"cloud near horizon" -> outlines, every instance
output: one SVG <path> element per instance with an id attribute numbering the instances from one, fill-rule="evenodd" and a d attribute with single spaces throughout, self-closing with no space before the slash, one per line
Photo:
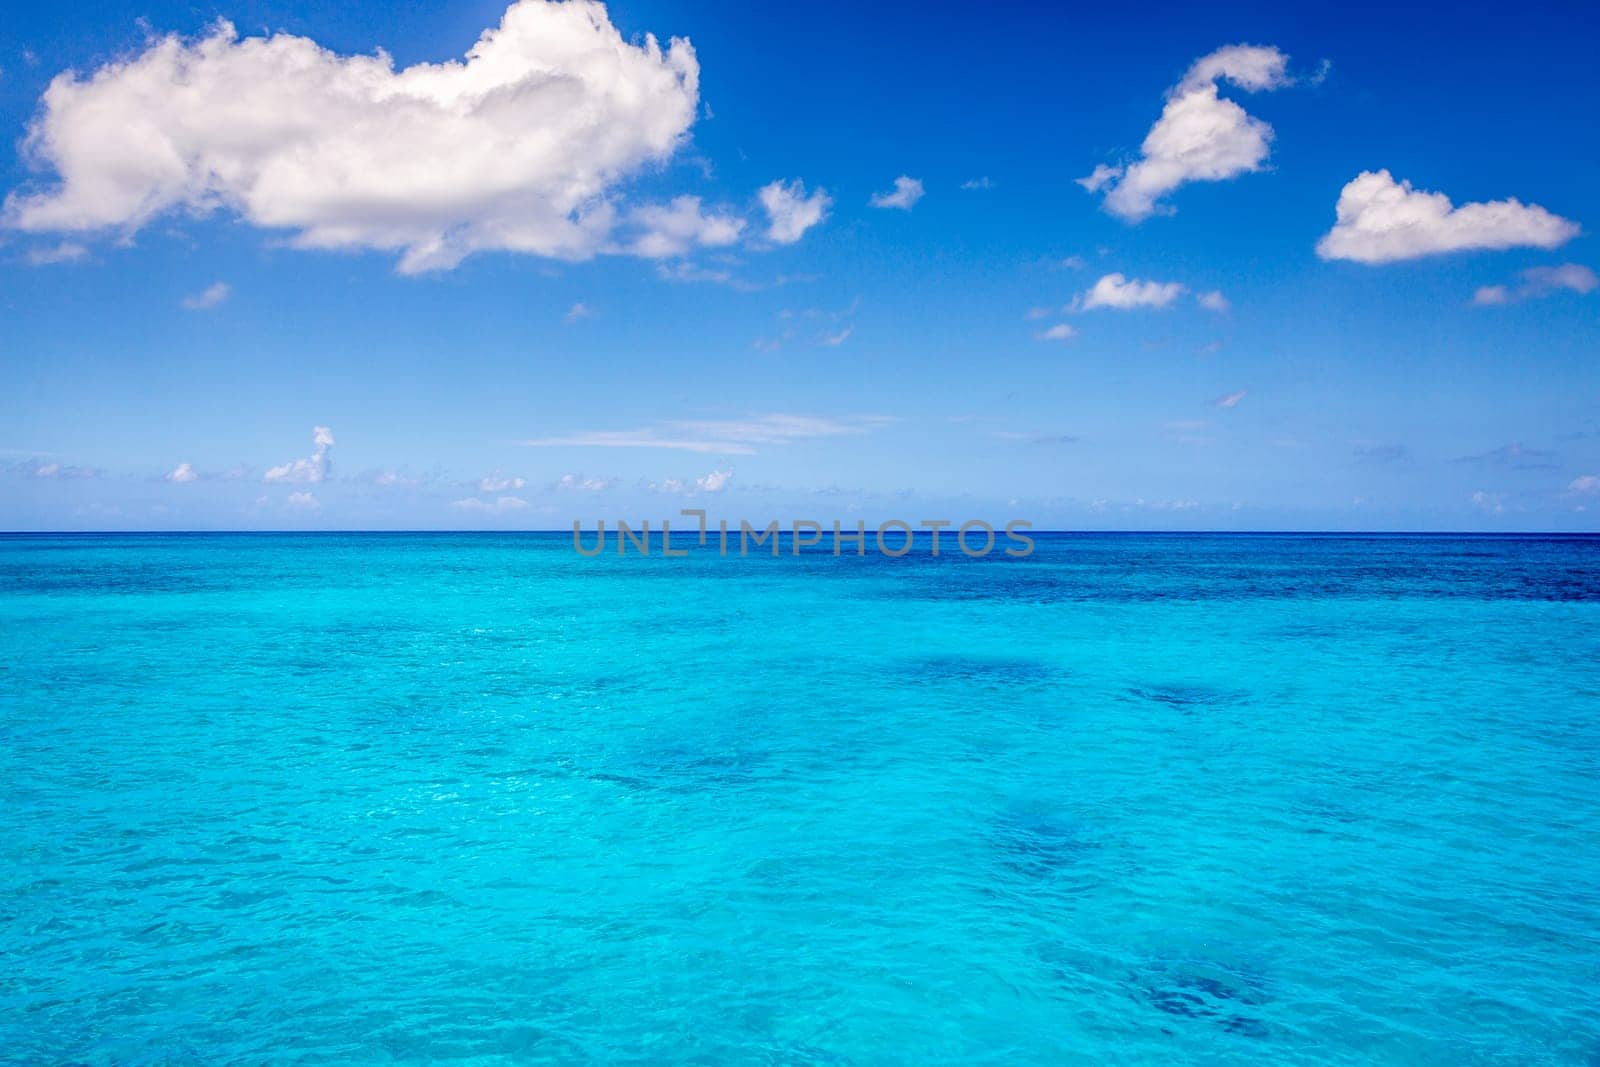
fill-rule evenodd
<path id="1" fill-rule="evenodd" d="M 770 414 L 743 420 L 677 420 L 630 430 L 594 430 L 525 440 L 519 443 L 529 447 L 648 448 L 731 455 L 755 455 L 758 445 L 789 445 L 799 440 L 865 434 L 895 420 L 887 416 L 831 417 L 785 414 Z"/>
<path id="2" fill-rule="evenodd" d="M 1261 170 L 1270 153 L 1273 129 L 1218 93 L 1222 81 L 1249 92 L 1269 91 L 1294 83 L 1287 73 L 1288 56 L 1275 47 L 1238 44 L 1221 48 L 1195 61 L 1180 82 L 1170 90 L 1163 112 L 1142 142 L 1140 158 L 1125 167 L 1101 164 L 1078 183 L 1091 193 L 1105 191 L 1104 210 L 1132 224 L 1156 214 L 1172 214 L 1176 210 L 1160 202 L 1162 198 L 1187 182 L 1218 181 Z"/>
<path id="3" fill-rule="evenodd" d="M 1363 172 L 1344 186 L 1337 201 L 1335 226 L 1316 244 L 1316 252 L 1323 260 L 1346 260 L 1376 265 L 1453 252 L 1476 250 L 1501 250 L 1518 247 L 1557 248 L 1582 232 L 1578 224 L 1532 204 L 1524 204 L 1514 198 L 1454 206 L 1447 195 L 1415 189 L 1409 181 L 1396 181 L 1387 169 Z"/>
<path id="4" fill-rule="evenodd" d="M 324 481 L 331 469 L 330 451 L 335 442 L 331 430 L 325 426 L 315 426 L 313 432 L 314 452 L 309 458 L 295 460 L 269 469 L 262 480 L 269 483 L 319 483 Z"/>

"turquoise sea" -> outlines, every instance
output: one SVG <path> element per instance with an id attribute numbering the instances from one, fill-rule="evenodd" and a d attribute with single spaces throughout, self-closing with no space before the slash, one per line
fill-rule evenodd
<path id="1" fill-rule="evenodd" d="M 1600 1064 L 1600 538 L 1045 535 L 1030 558 L 902 557 L 578 558 L 565 534 L 4 536 L 0 553 L 0 1059 L 15 1063 L 1200 1064 Z"/>

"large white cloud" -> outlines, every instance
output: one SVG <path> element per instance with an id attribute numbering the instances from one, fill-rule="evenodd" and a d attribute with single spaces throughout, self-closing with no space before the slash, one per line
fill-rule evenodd
<path id="1" fill-rule="evenodd" d="M 448 268 L 475 251 L 499 249 L 568 258 L 632 249 L 628 238 L 611 238 L 620 216 L 610 197 L 620 180 L 674 153 L 695 119 L 699 68 L 690 42 L 674 38 L 665 49 L 650 34 L 631 44 L 611 25 L 605 5 L 594 0 L 517 0 L 461 61 L 422 63 L 397 71 L 389 55 L 341 56 L 297 35 L 243 38 L 225 21 L 197 41 L 164 36 L 130 59 L 109 64 L 84 77 L 67 72 L 52 80 L 26 140 L 28 157 L 60 179 L 51 187 L 9 196 L 4 213 L 8 224 L 29 231 L 133 231 L 167 211 L 232 210 L 256 225 L 292 231 L 299 247 L 399 250 L 403 272 Z M 684 234 L 685 204 L 667 210 L 668 241 L 684 246 L 705 233 L 718 240 L 728 234 L 726 223 Z M 646 243 L 636 250 L 658 255 L 663 245 Z"/>
<path id="2" fill-rule="evenodd" d="M 1223 180 L 1260 169 L 1270 154 L 1272 127 L 1219 95 L 1219 81 L 1252 92 L 1275 89 L 1292 83 L 1287 73 L 1288 56 L 1273 46 L 1229 45 L 1196 60 L 1179 84 L 1171 89 L 1162 114 L 1144 139 L 1140 158 L 1125 168 L 1102 164 L 1078 182 L 1091 192 L 1107 190 L 1103 206 L 1110 213 L 1133 223 L 1159 212 L 1171 213 L 1172 209 L 1159 203 L 1160 199 L 1186 182 Z"/>
<path id="3" fill-rule="evenodd" d="M 1315 246 L 1322 259 L 1340 259 L 1379 264 L 1443 253 L 1471 250 L 1499 250 L 1517 247 L 1556 248 L 1581 232 L 1578 224 L 1539 207 L 1512 199 L 1464 204 L 1456 208 L 1445 194 L 1416 190 L 1409 181 L 1396 182 L 1387 169 L 1363 172 L 1343 187 L 1336 208 L 1336 224 Z"/>

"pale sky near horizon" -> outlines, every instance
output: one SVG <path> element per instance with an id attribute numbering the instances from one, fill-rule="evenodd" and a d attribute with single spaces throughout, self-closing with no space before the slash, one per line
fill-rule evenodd
<path id="1" fill-rule="evenodd" d="M 86 10 L 19 4 L 0 44 L 0 121 L 9 131 L 0 232 L 0 530 L 564 528 L 574 520 L 668 518 L 687 506 L 738 519 L 1028 519 L 1039 529 L 1600 530 L 1599 104 L 1600 18 L 1577 4 L 1520 9 L 1286 11 L 1266 3 L 1155 7 L 1140 15 L 1042 5 L 843 4 L 792 10 L 733 3 L 317 4 L 268 0 L 210 6 L 112 1 Z"/>

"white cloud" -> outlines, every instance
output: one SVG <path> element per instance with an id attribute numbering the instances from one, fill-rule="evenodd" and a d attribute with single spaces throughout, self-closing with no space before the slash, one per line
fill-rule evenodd
<path id="1" fill-rule="evenodd" d="M 609 431 L 583 431 L 522 441 L 527 446 L 546 447 L 652 448 L 714 454 L 755 454 L 758 445 L 786 445 L 805 439 L 864 434 L 894 420 L 879 416 L 840 418 L 783 414 L 771 414 L 743 420 L 679 420 L 631 430 Z"/>
<path id="2" fill-rule="evenodd" d="M 1502 305 L 1522 300 L 1547 296 L 1559 291 L 1569 291 L 1585 295 L 1600 288 L 1600 279 L 1593 270 L 1585 266 L 1571 263 L 1553 267 L 1535 267 L 1522 272 L 1522 283 L 1514 289 L 1501 285 L 1480 287 L 1475 293 L 1473 303 L 1480 305 Z"/>
<path id="3" fill-rule="evenodd" d="M 1485 513 L 1494 514 L 1503 513 L 1504 509 L 1503 498 L 1501 494 L 1492 493 L 1480 490 L 1473 493 L 1470 500 L 1474 506 Z"/>
<path id="4" fill-rule="evenodd" d="M 731 470 L 716 470 L 701 478 L 695 480 L 695 488 L 699 491 L 709 493 L 719 492 L 726 488 L 733 475 Z"/>
<path id="5" fill-rule="evenodd" d="M 961 184 L 960 188 L 964 190 L 986 190 L 994 187 L 994 183 L 988 176 L 980 176 L 980 177 L 966 181 Z"/>
<path id="6" fill-rule="evenodd" d="M 703 477 L 697 478 L 688 483 L 676 478 L 666 479 L 660 483 L 650 483 L 647 487 L 650 491 L 671 494 L 683 494 L 716 493 L 724 490 L 733 476 L 732 470 L 716 470 Z"/>
<path id="7" fill-rule="evenodd" d="M 1126 310 L 1144 307 L 1163 308 L 1169 305 L 1187 290 L 1182 284 L 1174 282 L 1166 283 L 1128 279 L 1118 271 L 1102 277 L 1088 290 L 1073 300 L 1072 310 L 1087 310 L 1102 308 Z"/>
<path id="8" fill-rule="evenodd" d="M 1219 289 L 1197 294 L 1196 299 L 1200 306 L 1208 310 L 1220 313 L 1226 313 L 1231 306 L 1228 300 Z"/>
<path id="9" fill-rule="evenodd" d="M 1470 250 L 1499 250 L 1517 247 L 1556 248 L 1578 234 L 1581 227 L 1536 205 L 1525 205 L 1515 199 L 1465 204 L 1455 208 L 1445 194 L 1415 190 L 1409 181 L 1396 182 L 1387 170 L 1363 172 L 1343 187 L 1336 208 L 1336 224 L 1315 246 L 1322 259 L 1344 259 L 1369 264 L 1380 264 L 1438 254 Z"/>
<path id="10" fill-rule="evenodd" d="M 29 264 L 34 266 L 51 265 L 79 262 L 88 256 L 88 249 L 81 244 L 73 242 L 64 242 L 51 246 L 33 248 L 28 252 L 26 257 Z"/>
<path id="11" fill-rule="evenodd" d="M 264 481 L 271 483 L 318 483 L 323 481 L 331 468 L 330 450 L 335 441 L 329 427 L 316 426 L 313 432 L 314 451 L 311 457 L 292 461 L 269 469 L 264 476 Z"/>
<path id="12" fill-rule="evenodd" d="M 525 509 L 529 506 L 527 501 L 516 496 L 502 495 L 491 501 L 475 498 L 466 498 L 453 501 L 451 506 L 461 510 L 493 515 L 503 514 Z"/>
<path id="13" fill-rule="evenodd" d="M 572 324 L 587 318 L 592 317 L 595 313 L 592 309 L 582 302 L 578 302 L 573 304 L 563 317 L 563 321 L 568 324 Z"/>
<path id="14" fill-rule="evenodd" d="M 66 465 L 54 460 L 31 460 L 15 464 L 8 468 L 9 472 L 45 479 L 62 480 L 94 479 L 99 477 L 102 472 L 95 468 Z"/>
<path id="15" fill-rule="evenodd" d="M 757 196 L 771 221 L 765 236 L 782 245 L 797 242 L 807 230 L 823 221 L 832 202 L 824 189 L 817 189 L 807 197 L 803 181 L 796 179 L 791 182 L 775 181 L 761 188 Z"/>
<path id="16" fill-rule="evenodd" d="M 699 247 L 725 247 L 738 241 L 746 225 L 744 219 L 728 214 L 706 214 L 702 211 L 700 197 L 685 195 L 674 198 L 668 206 L 650 205 L 634 209 L 629 220 L 645 232 L 633 240 L 630 249 L 634 254 L 648 258 L 665 258 L 683 256 Z"/>
<path id="17" fill-rule="evenodd" d="M 219 305 L 228 299 L 231 293 L 231 287 L 226 283 L 218 281 L 209 286 L 201 292 L 184 298 L 181 303 L 184 308 L 190 310 L 205 310 Z"/>
<path id="18" fill-rule="evenodd" d="M 920 180 L 903 175 L 895 179 L 893 190 L 874 194 L 869 201 L 870 207 L 898 209 L 909 211 L 924 196 L 924 186 Z"/>
<path id="19" fill-rule="evenodd" d="M 516 476 L 506 476 L 497 471 L 480 479 L 477 484 L 478 491 L 486 493 L 497 493 L 512 489 L 523 489 L 527 483 L 524 478 Z"/>
<path id="20" fill-rule="evenodd" d="M 321 509 L 320 501 L 309 491 L 297 491 L 289 494 L 285 501 L 285 506 L 291 510 L 306 511 L 316 511 Z"/>
<path id="21" fill-rule="evenodd" d="M 582 475 L 569 473 L 562 476 L 555 484 L 554 488 L 561 491 L 599 492 L 611 489 L 615 484 L 614 479 L 594 478 L 589 478 Z"/>
<path id="22" fill-rule="evenodd" d="M 1077 335 L 1076 329 L 1069 324 L 1059 323 L 1035 334 L 1035 339 L 1043 341 L 1063 341 L 1068 340 Z"/>
<path id="23" fill-rule="evenodd" d="M 181 462 L 177 467 L 164 476 L 165 481 L 176 483 L 189 483 L 197 480 L 199 476 L 190 462 Z"/>
<path id="24" fill-rule="evenodd" d="M 853 332 L 853 327 L 847 327 L 837 332 L 824 335 L 821 339 L 821 343 L 826 346 L 832 347 L 836 347 L 842 344 L 850 337 Z"/>
<path id="25" fill-rule="evenodd" d="M 1226 394 L 1216 398 L 1211 402 L 1214 407 L 1225 409 L 1231 409 L 1237 406 L 1247 395 L 1247 390 L 1241 390 Z"/>
<path id="26" fill-rule="evenodd" d="M 1600 493 L 1600 476 L 1592 475 L 1585 475 L 1574 479 L 1568 486 L 1568 491 L 1574 493 Z"/>
<path id="27" fill-rule="evenodd" d="M 1186 182 L 1223 180 L 1261 169 L 1269 155 L 1273 131 L 1268 124 L 1247 114 L 1237 103 L 1219 97 L 1219 83 L 1224 81 L 1250 92 L 1275 89 L 1292 83 L 1287 74 L 1287 56 L 1274 47 L 1238 45 L 1224 47 L 1196 61 L 1179 84 L 1169 91 L 1166 106 L 1142 144 L 1140 158 L 1125 168 L 1101 164 L 1078 183 L 1091 193 L 1107 189 L 1103 206 L 1109 213 L 1134 223 L 1157 213 L 1172 213 L 1159 200 Z"/>
<path id="28" fill-rule="evenodd" d="M 226 209 L 261 227 L 293 231 L 298 247 L 399 250 L 404 273 L 449 268 L 474 251 L 502 250 L 576 259 L 604 250 L 617 212 L 608 198 L 629 175 L 674 153 L 696 117 L 699 66 L 690 42 L 675 38 L 664 50 L 650 34 L 631 44 L 611 23 L 605 5 L 591 0 L 518 0 L 460 61 L 422 63 L 397 71 L 388 54 L 341 56 L 290 33 L 241 40 L 232 25 L 221 21 L 203 39 L 159 38 L 135 56 L 108 64 L 85 78 L 69 71 L 52 80 L 26 138 L 28 158 L 59 177 L 55 186 L 7 198 L 8 224 L 30 231 L 136 230 L 164 212 Z"/>

